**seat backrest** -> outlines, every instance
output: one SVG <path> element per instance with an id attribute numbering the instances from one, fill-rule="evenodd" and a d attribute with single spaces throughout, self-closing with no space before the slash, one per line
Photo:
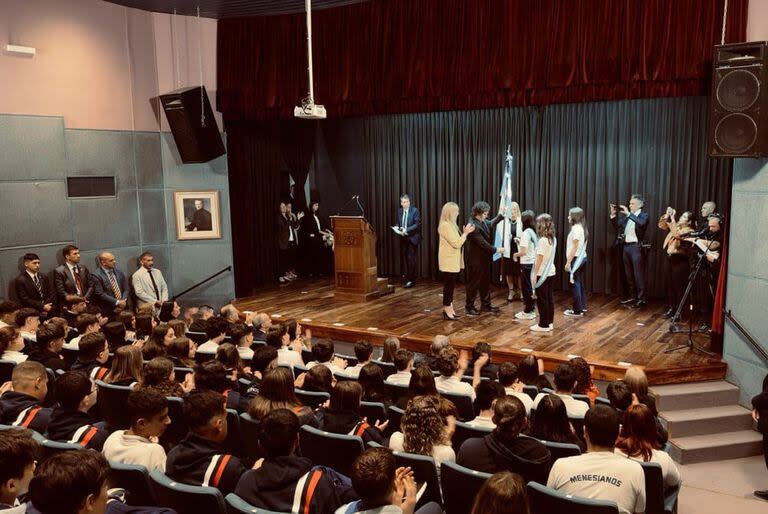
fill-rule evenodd
<path id="1" fill-rule="evenodd" d="M 375 402 L 361 402 L 360 409 L 360 416 L 366 418 L 369 424 L 374 425 L 379 422 L 383 422 L 388 419 L 385 405 L 383 403 Z"/>
<path id="2" fill-rule="evenodd" d="M 291 375 L 294 379 L 296 375 L 292 366 L 285 364 L 280 364 L 277 366 L 288 369 L 291 373 Z"/>
<path id="3" fill-rule="evenodd" d="M 442 499 L 435 461 L 432 457 L 404 452 L 396 451 L 394 454 L 398 467 L 411 467 L 415 480 L 418 484 L 427 483 L 425 491 L 417 504 L 416 508 L 430 502 L 435 502 L 442 504 Z"/>
<path id="4" fill-rule="evenodd" d="M 41 462 L 56 454 L 67 451 L 79 451 L 85 449 L 81 445 L 72 443 L 53 441 L 45 438 L 41 441 L 42 447 L 42 457 Z"/>
<path id="5" fill-rule="evenodd" d="M 378 365 L 382 370 L 383 374 L 385 378 L 395 373 L 396 373 L 396 369 L 393 363 L 385 362 L 377 360 L 371 361 Z"/>
<path id="6" fill-rule="evenodd" d="M 542 441 L 546 445 L 550 452 L 551 456 L 551 462 L 554 463 L 557 459 L 580 455 L 582 450 L 578 446 L 574 444 L 546 441 Z"/>
<path id="7" fill-rule="evenodd" d="M 618 514 L 618 508 L 616 503 L 610 501 L 581 498 L 565 494 L 549 488 L 536 482 L 528 482 L 527 488 L 531 510 L 531 512 L 552 513 L 585 514 Z"/>
<path id="8" fill-rule="evenodd" d="M 201 513 L 212 514 L 227 514 L 222 494 L 217 488 L 209 487 L 193 486 L 179 483 L 154 470 L 150 475 L 150 480 L 154 494 L 160 506 L 174 509 L 179 514 L 197 514 Z"/>
<path id="9" fill-rule="evenodd" d="M 660 464 L 655 462 L 641 462 L 645 477 L 646 510 L 646 514 L 664 514 L 664 486 L 662 470 Z"/>
<path id="10" fill-rule="evenodd" d="M 302 365 L 297 364 L 293 366 L 294 370 L 294 375 L 297 376 L 303 373 L 307 373 L 310 369 Z"/>
<path id="11" fill-rule="evenodd" d="M 227 513 L 230 514 L 284 514 L 273 511 L 258 508 L 251 505 L 246 502 L 234 493 L 230 493 L 225 498 Z"/>
<path id="12" fill-rule="evenodd" d="M 17 362 L 8 360 L 0 360 L 0 384 L 11 381 L 13 370 Z"/>
<path id="13" fill-rule="evenodd" d="M 156 504 L 157 502 L 151 487 L 148 470 L 144 466 L 138 465 L 126 464 L 110 461 L 111 475 L 111 483 L 113 487 L 118 487 L 126 490 L 126 503 L 133 506 L 152 505 Z"/>
<path id="14" fill-rule="evenodd" d="M 239 378 L 237 384 L 239 393 L 242 395 L 246 395 L 248 391 L 253 383 L 249 380 L 245 378 Z"/>
<path id="15" fill-rule="evenodd" d="M 171 423 L 166 429 L 161 438 L 161 442 L 164 446 L 177 444 L 188 434 L 188 427 L 183 415 L 183 399 L 176 397 L 167 397 L 168 403 L 168 410 Z"/>
<path id="16" fill-rule="evenodd" d="M 569 418 L 569 421 L 574 430 L 575 434 L 579 437 L 580 440 L 586 444 L 584 433 L 584 424 L 585 422 L 583 418 Z"/>
<path id="17" fill-rule="evenodd" d="M 57 376 L 55 372 L 50 368 L 46 368 L 46 373 L 48 378 L 47 391 L 45 399 L 43 401 L 43 406 L 49 407 L 55 405 L 56 401 L 56 380 Z"/>
<path id="18" fill-rule="evenodd" d="M 260 422 L 254 419 L 247 413 L 242 413 L 240 416 L 240 431 L 243 450 L 248 458 L 254 461 L 264 456 L 259 443 L 259 432 Z"/>
<path id="19" fill-rule="evenodd" d="M 612 406 L 610 400 L 606 398 L 597 396 L 595 400 L 595 404 L 604 404 L 602 405 Z"/>
<path id="20" fill-rule="evenodd" d="M 463 443 L 469 438 L 484 437 L 492 432 L 493 429 L 476 427 L 471 426 L 463 422 L 457 421 L 454 433 L 452 439 L 452 445 L 455 450 L 458 451 Z"/>
<path id="21" fill-rule="evenodd" d="M 200 364 L 214 359 L 215 358 L 215 354 L 211 353 L 204 353 L 199 352 L 195 353 L 195 360 L 197 364 Z"/>
<path id="22" fill-rule="evenodd" d="M 405 385 L 398 385 L 387 383 L 385 381 L 385 387 L 388 391 L 393 402 L 397 403 L 400 398 L 408 396 L 409 392 L 409 387 Z"/>
<path id="23" fill-rule="evenodd" d="M 352 463 L 364 450 L 364 445 L 361 437 L 329 433 L 303 424 L 300 435 L 300 447 L 303 456 L 309 458 L 314 464 L 328 466 L 343 474 L 349 476 Z"/>
<path id="24" fill-rule="evenodd" d="M 229 453 L 238 457 L 243 455 L 242 438 L 239 413 L 233 409 L 227 409 L 227 436 L 224 442 L 224 447 L 227 451 Z"/>
<path id="25" fill-rule="evenodd" d="M 127 403 L 128 396 L 132 389 L 127 386 L 121 386 L 106 383 L 100 380 L 96 380 L 96 384 L 98 389 L 97 398 L 97 405 L 100 413 L 112 431 L 126 429 L 130 427 L 130 417 L 125 407 Z"/>
<path id="26" fill-rule="evenodd" d="M 536 396 L 538 395 L 539 391 L 537 387 L 533 385 L 524 385 L 523 388 L 523 392 L 527 394 L 531 397 L 532 400 L 535 400 Z"/>
<path id="27" fill-rule="evenodd" d="M 62 348 L 60 354 L 64 361 L 66 370 L 67 368 L 68 370 L 71 366 L 77 359 L 79 352 L 78 350 L 70 349 L 66 348 Z"/>
<path id="28" fill-rule="evenodd" d="M 404 410 L 394 406 L 389 406 L 387 409 L 387 416 L 389 423 L 387 429 L 392 432 L 401 430 L 401 421 L 404 414 Z"/>
<path id="29" fill-rule="evenodd" d="M 185 336 L 194 341 L 198 345 L 205 343 L 208 339 L 208 338 L 205 332 L 186 331 Z"/>
<path id="30" fill-rule="evenodd" d="M 491 477 L 491 474 L 468 469 L 453 462 L 443 461 L 441 464 L 440 480 L 442 488 L 445 512 L 447 514 L 470 514 L 475 496 L 487 479 Z"/>
<path id="31" fill-rule="evenodd" d="M 313 354 L 310 350 L 302 349 L 301 352 L 302 360 L 306 363 L 308 363 L 314 360 Z"/>
<path id="32" fill-rule="evenodd" d="M 325 392 L 319 392 L 307 391 L 300 389 L 295 389 L 295 394 L 302 404 L 311 408 L 315 409 L 330 399 L 330 394 Z"/>
<path id="33" fill-rule="evenodd" d="M 468 421 L 474 419 L 475 413 L 471 396 L 445 392 L 438 393 L 443 397 L 453 402 L 457 409 L 458 413 L 458 418 L 463 421 Z"/>
<path id="34" fill-rule="evenodd" d="M 182 383 L 185 381 L 187 375 L 195 373 L 192 368 L 184 367 L 174 367 L 175 378 L 177 382 Z"/>
<path id="35" fill-rule="evenodd" d="M 347 355 L 343 354 L 338 354 L 338 353 L 334 355 L 339 358 L 343 359 L 347 361 L 348 366 L 356 366 L 358 363 L 358 359 L 354 356 Z"/>
<path id="36" fill-rule="evenodd" d="M 350 376 L 343 374 L 337 373 L 333 373 L 334 378 L 338 381 L 357 381 L 357 379 L 351 376 Z"/>
<path id="37" fill-rule="evenodd" d="M 591 407 L 591 403 L 588 395 L 582 394 L 572 394 L 571 396 L 576 400 L 582 401 Z"/>

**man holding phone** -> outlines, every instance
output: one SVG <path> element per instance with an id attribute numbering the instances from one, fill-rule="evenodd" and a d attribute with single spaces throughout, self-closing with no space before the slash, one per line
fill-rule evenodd
<path id="1" fill-rule="evenodd" d="M 641 308 L 646 305 L 645 295 L 644 272 L 644 258 L 642 250 L 642 245 L 648 224 L 648 214 L 642 211 L 644 200 L 639 194 L 633 194 L 630 199 L 629 206 L 610 204 L 610 216 L 611 222 L 617 232 L 617 241 L 621 246 L 621 255 L 629 289 L 629 296 L 622 300 L 622 304 L 635 308 Z"/>

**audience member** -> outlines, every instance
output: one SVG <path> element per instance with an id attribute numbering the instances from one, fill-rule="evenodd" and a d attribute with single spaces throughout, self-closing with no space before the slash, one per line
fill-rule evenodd
<path id="1" fill-rule="evenodd" d="M 585 417 L 585 436 L 589 453 L 577 456 L 557 459 L 553 465 L 546 486 L 566 494 L 586 498 L 612 501 L 617 504 L 620 513 L 625 514 L 640 513 L 645 511 L 645 480 L 643 470 L 639 463 L 613 452 L 619 432 L 620 418 L 616 410 L 608 406 L 599 404 L 589 409 Z"/>
<path id="2" fill-rule="evenodd" d="M 347 366 L 347 360 L 335 356 L 334 342 L 328 340 L 319 340 L 312 345 L 312 355 L 314 360 L 305 365 L 310 369 L 315 366 L 321 364 L 329 368 L 332 373 L 337 373 L 342 374 Z"/>
<path id="3" fill-rule="evenodd" d="M 467 359 L 463 354 L 459 355 L 457 351 L 452 347 L 448 346 L 439 351 L 437 357 L 437 366 L 440 376 L 434 379 L 437 389 L 440 393 L 448 393 L 459 394 L 469 396 L 474 402 L 475 396 L 475 391 L 474 387 L 480 382 L 480 369 L 484 366 L 488 359 L 487 355 L 479 357 L 474 363 L 473 384 L 469 384 L 461 380 L 468 365 Z"/>
<path id="4" fill-rule="evenodd" d="M 388 420 L 371 420 L 363 419 L 360 414 L 360 405 L 362 394 L 362 387 L 356 381 L 341 381 L 332 389 L 328 408 L 324 407 L 319 410 L 320 425 L 324 431 L 340 434 L 360 436 L 365 444 L 372 441 L 382 445 L 386 443 L 382 432 L 388 424 Z"/>
<path id="5" fill-rule="evenodd" d="M 55 394 L 58 405 L 53 409 L 47 429 L 47 436 L 50 440 L 78 444 L 83 447 L 101 451 L 103 444 L 109 434 L 93 424 L 97 421 L 88 413 L 96 404 L 97 398 L 97 387 L 87 376 L 79 372 L 70 371 L 57 378 L 55 385 Z"/>
<path id="6" fill-rule="evenodd" d="M 195 390 L 184 398 L 184 417 L 191 432 L 183 440 L 168 453 L 166 461 L 166 475 L 172 479 L 185 484 L 217 488 L 225 495 L 234 491 L 238 481 L 245 471 L 244 467 L 238 457 L 226 454 L 223 445 L 228 431 L 226 409 L 221 394 L 210 390 Z"/>
<path id="7" fill-rule="evenodd" d="M 183 319 L 172 319 L 167 322 L 170 328 L 173 329 L 176 338 L 181 337 L 185 337 L 187 330 L 187 325 Z"/>
<path id="8" fill-rule="evenodd" d="M 153 328 L 150 336 L 142 347 L 142 352 L 144 360 L 152 360 L 153 358 L 167 355 L 167 345 L 175 338 L 175 334 L 172 328 L 167 323 L 161 323 Z"/>
<path id="9" fill-rule="evenodd" d="M 154 263 L 154 257 L 151 252 L 145 251 L 138 257 L 141 265 L 137 271 L 133 273 L 131 280 L 134 292 L 138 301 L 142 303 L 152 305 L 154 309 L 155 314 L 159 313 L 163 302 L 167 302 L 169 299 L 168 287 L 161 271 L 153 267 Z"/>
<path id="10" fill-rule="evenodd" d="M 31 341 L 36 341 L 36 332 L 40 325 L 40 312 L 32 308 L 25 307 L 18 310 L 15 317 L 15 325 L 24 339 Z"/>
<path id="11" fill-rule="evenodd" d="M 235 323 L 230 329 L 231 339 L 237 350 L 241 359 L 250 361 L 253 357 L 254 353 L 252 346 L 254 341 L 253 330 L 243 323 Z"/>
<path id="12" fill-rule="evenodd" d="M 394 361 L 396 373 L 389 375 L 385 380 L 386 383 L 394 385 L 408 385 L 411 379 L 411 375 L 414 363 L 414 354 L 409 350 L 401 348 L 395 352 Z"/>
<path id="13" fill-rule="evenodd" d="M 474 402 L 474 409 L 477 414 L 475 418 L 467 422 L 468 425 L 480 428 L 496 428 L 493 419 L 493 405 L 497 399 L 505 396 L 505 390 L 499 383 L 493 380 L 483 380 L 477 387 L 476 394 L 476 398 Z"/>
<path id="14" fill-rule="evenodd" d="M 591 405 L 594 405 L 596 399 L 600 394 L 599 390 L 592 380 L 592 368 L 584 358 L 580 357 L 573 357 L 569 362 L 573 367 L 576 374 L 576 384 L 573 391 L 576 394 L 588 395 Z"/>
<path id="15" fill-rule="evenodd" d="M 114 355 L 110 370 L 104 379 L 104 382 L 120 386 L 133 386 L 142 381 L 143 369 L 143 365 L 142 350 L 137 346 L 129 345 L 118 348 Z"/>
<path id="16" fill-rule="evenodd" d="M 633 396 L 627 384 L 622 380 L 616 380 L 608 384 L 606 391 L 607 397 L 612 407 L 616 409 L 623 416 L 624 411 L 629 408 L 633 401 Z"/>
<path id="17" fill-rule="evenodd" d="M 657 407 L 657 401 L 656 396 L 649 391 L 647 377 L 643 369 L 637 366 L 632 366 L 625 371 L 624 381 L 639 403 L 646 405 L 654 415 L 658 435 L 659 443 L 662 447 L 668 442 L 668 433 L 666 429 L 659 418 Z"/>
<path id="18" fill-rule="evenodd" d="M 197 353 L 210 354 L 215 354 L 218 347 L 224 340 L 229 329 L 229 324 L 223 317 L 212 317 L 207 321 L 205 333 L 208 338 L 208 340 L 197 348 Z"/>
<path id="19" fill-rule="evenodd" d="M 79 344 L 78 358 L 71 366 L 71 371 L 79 371 L 84 373 L 93 380 L 100 380 L 104 378 L 110 370 L 103 365 L 109 360 L 109 350 L 104 335 L 100 333 L 91 333 L 83 336 Z"/>
<path id="20" fill-rule="evenodd" d="M 525 408 L 521 401 L 515 397 L 498 398 L 494 405 L 493 421 L 496 426 L 492 433 L 484 437 L 472 438 L 465 441 L 459 450 L 457 463 L 471 469 L 488 473 L 494 473 L 506 470 L 521 474 L 527 481 L 534 480 L 542 483 L 546 480 L 551 458 L 549 451 L 544 444 L 535 439 L 521 435 L 528 425 Z"/>
<path id="21" fill-rule="evenodd" d="M 0 303 L 0 328 L 11 325 L 15 325 L 16 321 L 16 314 L 21 307 L 20 305 L 15 302 L 8 300 L 2 300 Z"/>
<path id="22" fill-rule="evenodd" d="M 79 297 L 84 301 L 89 299 L 92 293 L 91 274 L 87 267 L 80 264 L 81 258 L 79 248 L 73 245 L 67 245 L 62 250 L 62 255 L 64 259 L 64 264 L 57 266 L 54 270 L 53 275 L 54 287 L 59 304 L 62 308 L 68 304 L 67 297 L 73 295 Z"/>
<path id="23" fill-rule="evenodd" d="M 438 472 L 443 461 L 456 461 L 456 455 L 450 444 L 451 434 L 439 410 L 439 399 L 434 396 L 418 396 L 409 401 L 401 421 L 401 431 L 394 432 L 391 436 L 389 446 L 393 451 L 403 451 L 433 457 Z"/>
<path id="24" fill-rule="evenodd" d="M 61 305 L 60 313 L 67 321 L 70 326 L 75 326 L 77 317 L 78 316 L 86 311 L 87 305 L 86 299 L 81 296 L 72 294 L 68 294 L 63 298 L 63 302 Z"/>
<path id="25" fill-rule="evenodd" d="M 55 371 L 66 368 L 65 362 L 60 354 L 65 340 L 65 332 L 64 327 L 59 324 L 53 323 L 47 323 L 38 328 L 36 340 L 37 345 L 32 351 L 28 360 L 39 362 L 45 367 Z M 0 334 L 2 333 L 2 329 L 0 329 Z"/>
<path id="26" fill-rule="evenodd" d="M 359 378 L 360 370 L 367 364 L 372 362 L 373 346 L 368 341 L 363 340 L 356 342 L 354 349 L 355 356 L 358 361 L 356 365 L 347 367 L 341 374 L 355 379 Z"/>
<path id="27" fill-rule="evenodd" d="M 303 366 L 304 362 L 302 358 L 301 353 L 290 346 L 290 338 L 284 325 L 274 325 L 267 331 L 266 344 L 275 348 L 278 352 L 278 365 L 283 366 Z"/>
<path id="28" fill-rule="evenodd" d="M 42 317 L 46 317 L 55 313 L 56 309 L 56 297 L 54 289 L 51 284 L 48 277 L 40 272 L 41 262 L 39 256 L 33 253 L 26 253 L 22 259 L 25 270 L 13 280 L 13 288 L 22 307 L 30 308 L 39 312 Z"/>
<path id="29" fill-rule="evenodd" d="M 471 514 L 530 514 L 530 510 L 525 483 L 520 475 L 506 471 L 494 474 L 486 481 L 477 493 L 472 507 Z"/>
<path id="30" fill-rule="evenodd" d="M 234 493 L 254 507 L 275 512 L 309 512 L 321 514 L 332 514 L 341 503 L 334 481 L 335 473 L 321 466 L 314 466 L 311 460 L 295 455 L 298 447 L 300 422 L 296 415 L 288 409 L 281 408 L 273 410 L 264 416 L 260 424 L 259 437 L 260 446 L 264 453 L 264 457 L 254 469 L 246 471 L 239 480 Z M 306 488 L 305 483 L 313 484 Z"/>
<path id="31" fill-rule="evenodd" d="M 763 451 L 766 467 L 768 467 L 768 374 L 763 378 L 762 391 L 751 399 L 752 408 L 752 418 L 757 424 L 757 429 L 763 436 Z M 763 500 L 768 500 L 768 490 L 755 490 L 753 494 L 757 497 Z"/>
<path id="32" fill-rule="evenodd" d="M 392 398 L 385 386 L 384 374 L 380 366 L 371 362 L 361 368 L 358 378 L 358 382 L 363 389 L 362 401 L 381 403 L 387 407 L 392 404 Z"/>
<path id="33" fill-rule="evenodd" d="M 250 381 L 252 376 L 250 367 L 244 365 L 237 347 L 229 343 L 223 343 L 218 348 L 215 359 L 223 365 L 231 382 L 230 386 L 234 387 L 236 382 L 242 378 Z"/>
<path id="34" fill-rule="evenodd" d="M 517 398 L 522 402 L 526 409 L 526 412 L 529 416 L 533 405 L 533 400 L 528 394 L 524 392 L 524 383 L 519 379 L 518 367 L 514 363 L 508 362 L 504 362 L 499 365 L 498 376 L 498 382 L 505 388 L 506 396 L 513 396 Z"/>
<path id="35" fill-rule="evenodd" d="M 305 391 L 331 393 L 336 384 L 336 380 L 329 368 L 325 365 L 320 364 L 313 367 L 307 372 L 297 377 L 296 385 Z"/>
<path id="36" fill-rule="evenodd" d="M 173 363 L 175 367 L 192 368 L 196 365 L 195 357 L 197 346 L 193 341 L 186 337 L 176 337 L 166 346 L 167 356 Z"/>
<path id="37" fill-rule="evenodd" d="M 188 306 L 183 309 L 182 319 L 188 329 L 194 322 L 197 318 L 199 311 L 199 306 Z"/>
<path id="38" fill-rule="evenodd" d="M 297 415 L 302 424 L 307 424 L 315 427 L 319 426 L 318 421 L 311 409 L 302 405 L 295 395 L 293 377 L 290 370 L 282 367 L 278 367 L 265 374 L 259 390 L 259 395 L 251 400 L 248 410 L 249 415 L 256 420 L 260 420 L 273 410 L 278 409 L 289 409 Z"/>
<path id="39" fill-rule="evenodd" d="M 394 363 L 394 357 L 396 352 L 400 347 L 400 343 L 398 338 L 394 336 L 388 336 L 385 340 L 383 344 L 381 362 L 390 363 Z"/>
<path id="40" fill-rule="evenodd" d="M 157 442 L 171 422 L 168 413 L 168 402 L 165 396 L 156 391 L 149 389 L 130 391 L 125 407 L 130 421 L 130 428 L 113 432 L 103 444 L 103 454 L 109 461 L 132 465 L 142 465 L 149 471 L 165 472 L 166 456 L 165 449 Z"/>
<path id="41" fill-rule="evenodd" d="M 254 318 L 253 323 L 253 327 L 254 341 L 266 342 L 266 338 L 267 332 L 271 325 L 271 320 L 270 316 L 266 313 L 258 313 Z"/>
<path id="42" fill-rule="evenodd" d="M 14 327 L 4 327 L 0 329 L 0 359 L 6 361 L 11 361 L 17 363 L 23 362 L 27 360 L 28 356 L 22 353 L 25 346 L 24 340 L 20 332 Z"/>
<path id="43" fill-rule="evenodd" d="M 135 317 L 135 340 L 146 340 L 151 336 L 153 328 L 158 324 L 151 314 L 143 314 L 137 313 Z"/>
<path id="44" fill-rule="evenodd" d="M 12 374 L 12 390 L 5 392 L 0 398 L 0 424 L 10 425 L 28 428 L 41 434 L 45 433 L 51 414 L 51 409 L 41 406 L 48 392 L 48 376 L 44 367 L 39 362 L 26 361 L 15 365 Z"/>
<path id="45" fill-rule="evenodd" d="M 19 498 L 25 496 L 34 473 L 37 461 L 41 455 L 41 446 L 32 436 L 32 432 L 28 430 L 1 430 L 0 435 L 0 510 L 5 514 L 23 514 L 26 510 L 26 506 L 19 503 Z"/>
<path id="46" fill-rule="evenodd" d="M 127 332 L 124 324 L 118 321 L 106 323 L 102 328 L 102 332 L 104 335 L 111 353 L 112 352 L 116 352 L 118 348 L 131 344 L 127 339 Z"/>
<path id="47" fill-rule="evenodd" d="M 228 304 L 221 307 L 220 311 L 220 315 L 228 324 L 233 325 L 240 321 L 240 312 L 233 304 Z"/>
<path id="48" fill-rule="evenodd" d="M 127 301 L 129 293 L 129 283 L 124 273 L 117 268 L 117 264 L 115 256 L 111 253 L 107 252 L 102 252 L 98 255 L 99 267 L 91 276 L 91 282 L 93 290 L 91 298 L 91 302 L 100 309 L 102 315 L 108 318 L 110 318 L 118 314 L 127 307 Z"/>
<path id="49" fill-rule="evenodd" d="M 531 425 L 527 434 L 532 437 L 544 441 L 573 444 L 578 446 L 583 453 L 586 449 L 586 445 L 575 432 L 568 418 L 566 408 L 563 401 L 559 396 L 550 394 L 541 399 L 533 417 Z"/>
<path id="50" fill-rule="evenodd" d="M 201 333 L 206 333 L 207 322 L 214 316 L 214 310 L 211 306 L 207 305 L 200 305 L 194 320 L 189 327 L 190 331 Z"/>
<path id="51" fill-rule="evenodd" d="M 79 342 L 85 335 L 99 332 L 101 328 L 98 317 L 95 315 L 87 313 L 83 313 L 77 317 L 75 327 L 79 335 L 70 340 L 63 345 L 64 349 L 76 351 L 79 350 Z"/>
<path id="52" fill-rule="evenodd" d="M 566 362 L 557 366 L 554 374 L 555 388 L 555 394 L 559 396 L 564 402 L 569 418 L 576 419 L 583 419 L 589 407 L 587 403 L 574 399 L 571 395 L 576 382 L 576 375 L 574 367 Z M 533 408 L 536 409 L 540 400 L 548 394 L 542 392 L 538 394 L 534 400 Z"/>
<path id="53" fill-rule="evenodd" d="M 103 514 L 108 511 L 108 481 L 110 470 L 108 462 L 99 452 L 90 450 L 76 452 L 68 451 L 58 453 L 43 461 L 37 469 L 29 487 L 29 495 L 35 514 Z M 164 510 L 150 508 L 150 512 L 169 512 Z"/>
<path id="54" fill-rule="evenodd" d="M 623 417 L 619 436 L 616 442 L 615 452 L 619 454 L 641 462 L 655 462 L 661 465 L 665 487 L 676 487 L 680 482 L 681 478 L 678 468 L 668 453 L 661 451 L 661 446 L 658 441 L 655 419 L 650 409 L 643 404 L 629 406 Z"/>
<path id="55" fill-rule="evenodd" d="M 472 350 L 472 359 L 470 366 L 474 367 L 474 363 L 483 355 L 487 355 L 487 362 L 482 367 L 480 371 L 480 376 L 486 378 L 493 380 L 497 380 L 498 370 L 498 365 L 491 363 L 492 355 L 492 349 L 490 344 L 486 342 L 477 342 Z"/>
<path id="56" fill-rule="evenodd" d="M 430 368 L 424 364 L 419 364 L 413 369 L 408 386 L 408 394 L 397 399 L 396 406 L 404 410 L 411 399 L 418 396 L 427 395 L 438 397 L 438 393 L 436 388 L 434 375 Z"/>
<path id="57" fill-rule="evenodd" d="M 184 385 L 178 383 L 175 378 L 173 363 L 170 359 L 163 357 L 157 357 L 146 363 L 143 372 L 143 379 L 140 385 L 140 389 L 156 391 L 164 396 L 181 397 L 192 388 L 194 381 L 193 373 L 188 375 Z"/>
<path id="58" fill-rule="evenodd" d="M 550 389 L 554 389 L 551 383 L 544 373 L 542 360 L 537 358 L 532 354 L 528 354 L 521 362 L 518 367 L 518 373 L 520 381 L 525 385 L 529 385 L 536 386 L 540 391 L 545 388 Z"/>
<path id="59" fill-rule="evenodd" d="M 448 336 L 444 335 L 436 335 L 433 339 L 429 353 L 425 355 L 421 363 L 426 365 L 433 371 L 439 372 L 437 361 L 438 361 L 438 356 L 441 350 L 450 346 L 450 342 Z"/>
<path id="60" fill-rule="evenodd" d="M 251 379 L 252 383 L 258 387 L 266 373 L 271 370 L 276 368 L 278 364 L 278 354 L 276 349 L 267 345 L 258 345 L 254 352 L 253 358 L 251 362 L 251 369 L 253 376 Z"/>
<path id="61" fill-rule="evenodd" d="M 222 396 L 226 401 L 226 409 L 234 409 L 240 412 L 245 412 L 248 407 L 248 400 L 240 395 L 239 390 L 233 388 L 233 384 L 224 365 L 217 360 L 210 360 L 200 364 L 195 368 L 194 375 L 195 391 L 206 390 L 210 390 L 215 392 Z"/>

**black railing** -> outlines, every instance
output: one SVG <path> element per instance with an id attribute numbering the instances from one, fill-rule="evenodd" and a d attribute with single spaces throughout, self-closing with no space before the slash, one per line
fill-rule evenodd
<path id="1" fill-rule="evenodd" d="M 178 298 L 182 296 L 192 290 L 208 282 L 214 278 L 228 271 L 232 270 L 232 266 L 229 266 L 203 280 L 195 284 L 181 292 L 175 295 L 172 299 L 173 302 Z"/>
<path id="2" fill-rule="evenodd" d="M 762 358 L 765 363 L 768 364 L 768 353 L 749 332 L 733 315 L 731 310 L 724 310 L 725 317 L 741 334 L 753 348 Z"/>

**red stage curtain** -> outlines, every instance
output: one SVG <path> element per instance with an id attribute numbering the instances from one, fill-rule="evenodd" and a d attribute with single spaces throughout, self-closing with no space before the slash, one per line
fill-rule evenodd
<path id="1" fill-rule="evenodd" d="M 364 3 L 313 12 L 315 99 L 326 106 L 330 117 L 406 112 L 423 112 L 670 96 L 702 95 L 707 91 L 714 44 L 720 42 L 723 0 L 373 0 Z M 306 29 L 303 14 L 220 20 L 218 28 L 218 106 L 229 119 L 259 120 L 291 117 L 293 109 L 307 93 Z M 737 42 L 745 39 L 748 0 L 729 0 L 726 42 Z"/>
<path id="2" fill-rule="evenodd" d="M 722 247 L 720 250 L 720 268 L 714 301 L 713 312 L 711 321 L 712 337 L 712 350 L 722 353 L 723 347 L 723 340 L 725 320 L 724 310 L 726 305 L 728 258 L 729 225 L 725 224 Z"/>

